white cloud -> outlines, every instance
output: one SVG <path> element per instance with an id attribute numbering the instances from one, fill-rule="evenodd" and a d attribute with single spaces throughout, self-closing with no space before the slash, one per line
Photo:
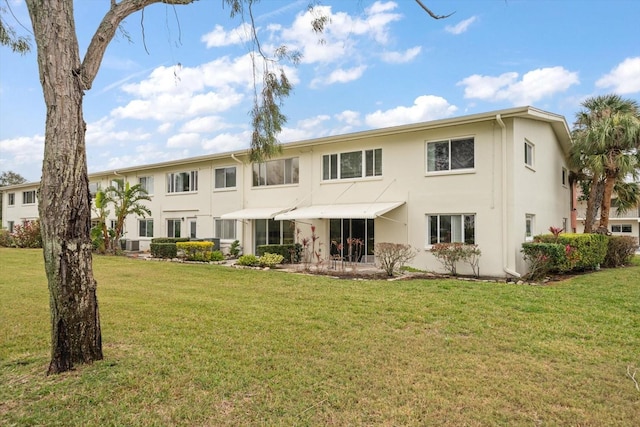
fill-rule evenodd
<path id="1" fill-rule="evenodd" d="M 321 85 L 328 85 L 336 83 L 347 83 L 359 79 L 363 74 L 366 69 L 366 66 L 360 66 L 349 69 L 337 69 L 332 72 L 327 76 L 323 78 L 319 78 L 315 79 L 311 82 L 311 87 L 317 87 Z"/>
<path id="2" fill-rule="evenodd" d="M 569 71 L 560 66 L 543 68 L 526 72 L 519 81 L 519 74 L 515 72 L 505 73 L 497 77 L 477 75 L 470 76 L 457 83 L 458 86 L 465 86 L 464 97 L 468 99 L 479 99 L 487 101 L 508 101 L 515 105 L 529 105 L 542 99 L 566 90 L 571 86 L 579 83 L 578 73 Z"/>
<path id="3" fill-rule="evenodd" d="M 146 140 L 152 137 L 150 133 L 141 129 L 128 129 L 122 128 L 113 118 L 105 117 L 91 123 L 88 123 L 85 138 L 87 146 L 103 146 L 113 144 L 119 142 L 129 142 Z"/>
<path id="4" fill-rule="evenodd" d="M 596 82 L 596 86 L 600 88 L 612 88 L 612 91 L 619 94 L 627 94 L 640 92 L 640 57 L 633 57 L 631 58 L 626 58 L 623 62 L 619 64 L 608 73 L 598 80 Z"/>
<path id="5" fill-rule="evenodd" d="M 342 112 L 335 115 L 335 118 L 339 121 L 351 126 L 359 126 L 361 123 L 360 117 L 360 113 L 355 111 L 350 110 L 346 110 Z"/>
<path id="6" fill-rule="evenodd" d="M 453 26 L 447 25 L 444 30 L 452 34 L 457 35 L 461 34 L 467 31 L 472 23 L 474 23 L 477 19 L 478 18 L 474 16 L 465 20 L 464 20 Z"/>
<path id="7" fill-rule="evenodd" d="M 172 136 L 167 140 L 166 147 L 171 148 L 185 148 L 197 146 L 201 140 L 200 134 L 196 133 L 181 133 Z"/>
<path id="8" fill-rule="evenodd" d="M 217 116 L 206 116 L 204 117 L 198 117 L 185 123 L 181 128 L 181 132 L 185 132 L 208 133 L 221 130 L 230 126 L 230 125 L 224 122 L 221 117 Z"/>
<path id="9" fill-rule="evenodd" d="M 382 61 L 389 63 L 406 63 L 412 61 L 421 51 L 421 47 L 417 46 L 406 50 L 407 51 L 402 52 L 384 52 L 382 55 Z"/>
<path id="10" fill-rule="evenodd" d="M 211 153 L 235 151 L 248 148 L 250 144 L 251 136 L 251 132 L 247 131 L 239 133 L 224 133 L 217 135 L 213 138 L 201 141 L 201 145 L 203 149 Z"/>
<path id="11" fill-rule="evenodd" d="M 366 116 L 365 120 L 368 125 L 374 128 L 378 128 L 432 120 L 449 117 L 457 111 L 457 107 L 448 103 L 448 101 L 441 97 L 430 95 L 424 95 L 416 98 L 413 105 L 409 107 L 401 106 L 388 110 L 384 111 L 379 110 Z"/>
<path id="12" fill-rule="evenodd" d="M 234 45 L 243 43 L 251 39 L 251 25 L 248 23 L 242 23 L 241 25 L 227 32 L 224 29 L 221 25 L 216 25 L 212 31 L 202 36 L 200 41 L 204 42 L 207 48 Z"/>
<path id="13" fill-rule="evenodd" d="M 22 137 L 0 140 L 0 153 L 2 153 L 2 159 L 0 159 L 0 169 L 11 169 L 17 166 L 40 166 L 43 159 L 44 149 L 44 136 L 40 135 L 35 135 L 28 137 Z"/>

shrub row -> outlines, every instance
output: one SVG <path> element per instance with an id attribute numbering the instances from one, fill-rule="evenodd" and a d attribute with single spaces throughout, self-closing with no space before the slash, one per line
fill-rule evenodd
<path id="1" fill-rule="evenodd" d="M 42 239 L 39 219 L 32 221 L 27 221 L 23 224 L 17 224 L 15 225 L 12 233 L 4 229 L 0 230 L 0 246 L 5 247 L 30 248 L 42 248 Z"/>
<path id="2" fill-rule="evenodd" d="M 301 259 L 302 255 L 302 245 L 298 243 L 294 244 L 272 245 L 261 245 L 257 247 L 257 256 L 262 256 L 268 253 L 281 255 L 283 258 L 285 263 L 299 263 Z"/>
<path id="3" fill-rule="evenodd" d="M 280 254 L 264 253 L 262 256 L 258 257 L 252 254 L 246 254 L 239 257 L 237 263 L 238 265 L 247 266 L 257 266 L 268 267 L 272 268 L 276 265 L 283 263 L 285 258 Z"/>

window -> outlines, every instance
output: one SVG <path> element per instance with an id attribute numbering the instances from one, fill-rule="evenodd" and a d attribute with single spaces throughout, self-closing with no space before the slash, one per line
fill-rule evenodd
<path id="1" fill-rule="evenodd" d="M 23 192 L 23 204 L 32 204 L 36 203 L 36 192 L 37 191 L 33 190 L 31 191 L 27 191 Z"/>
<path id="2" fill-rule="evenodd" d="M 7 221 L 7 226 L 9 233 L 13 233 L 14 229 L 14 221 Z"/>
<path id="3" fill-rule="evenodd" d="M 14 206 L 15 204 L 15 193 L 8 193 L 8 205 L 10 206 Z"/>
<path id="4" fill-rule="evenodd" d="M 533 239 L 535 227 L 535 216 L 530 214 L 527 214 L 525 218 L 525 240 L 528 241 L 534 240 Z"/>
<path id="5" fill-rule="evenodd" d="M 368 150 L 326 155 L 323 156 L 323 180 L 348 179 L 367 177 L 382 176 L 382 149 Z"/>
<path id="6" fill-rule="evenodd" d="M 194 218 L 191 219 L 190 218 L 188 222 L 189 226 L 189 237 L 192 238 L 196 238 L 197 224 L 197 220 Z"/>
<path id="7" fill-rule="evenodd" d="M 568 184 L 568 171 L 567 169 L 563 167 L 562 169 L 562 173 L 561 178 L 562 186 L 565 186 L 565 188 Z"/>
<path id="8" fill-rule="evenodd" d="M 226 188 L 236 188 L 236 167 L 227 167 L 225 168 L 219 168 L 215 169 L 215 189 Z"/>
<path id="9" fill-rule="evenodd" d="M 612 232 L 621 233 L 631 233 L 632 231 L 632 225 L 630 224 L 621 224 L 617 225 L 613 225 L 611 226 L 611 230 Z"/>
<path id="10" fill-rule="evenodd" d="M 258 163 L 253 163 L 253 186 L 266 186 L 290 184 L 297 184 L 299 181 L 299 158 L 290 158 L 288 159 L 281 159 Z"/>
<path id="11" fill-rule="evenodd" d="M 569 232 L 568 218 L 563 218 L 562 223 L 564 232 L 567 233 Z"/>
<path id="12" fill-rule="evenodd" d="M 168 219 L 167 222 L 167 237 L 177 238 L 181 237 L 181 220 L 179 219 Z"/>
<path id="13" fill-rule="evenodd" d="M 145 190 L 147 194 L 153 194 L 154 190 L 154 180 L 152 176 L 149 176 L 145 177 L 139 177 L 139 184 L 141 188 Z"/>
<path id="14" fill-rule="evenodd" d="M 255 238 L 256 248 L 261 245 L 280 244 L 294 244 L 294 239 L 295 223 L 291 221 L 277 221 L 273 219 L 259 219 L 255 221 Z"/>
<path id="15" fill-rule="evenodd" d="M 92 200 L 94 199 L 99 189 L 99 184 L 96 182 L 90 182 L 89 185 L 89 190 L 90 196 Z"/>
<path id="16" fill-rule="evenodd" d="M 197 191 L 198 187 L 198 171 L 192 171 L 188 172 L 172 173 L 167 174 L 167 193 L 190 192 Z"/>
<path id="17" fill-rule="evenodd" d="M 455 215 L 427 215 L 427 245 L 431 245 L 441 243 L 453 243 L 457 242 L 471 244 L 475 243 L 475 214 L 457 214 Z"/>
<path id="18" fill-rule="evenodd" d="M 475 155 L 474 150 L 474 138 L 464 138 L 430 142 L 427 143 L 427 172 L 434 172 L 473 169 L 475 167 L 474 160 Z"/>
<path id="19" fill-rule="evenodd" d="M 153 219 L 140 219 L 139 222 L 139 237 L 153 237 Z"/>
<path id="20" fill-rule="evenodd" d="M 224 219 L 215 218 L 214 221 L 214 237 L 218 238 L 222 240 L 236 240 L 236 220 Z"/>
<path id="21" fill-rule="evenodd" d="M 524 160 L 526 165 L 533 168 L 534 166 L 534 156 L 535 152 L 534 148 L 535 148 L 533 144 L 527 141 L 525 141 L 524 146 Z"/>
<path id="22" fill-rule="evenodd" d="M 110 228 L 114 230 L 115 230 L 115 229 L 117 225 L 117 220 L 111 219 L 110 222 Z"/>

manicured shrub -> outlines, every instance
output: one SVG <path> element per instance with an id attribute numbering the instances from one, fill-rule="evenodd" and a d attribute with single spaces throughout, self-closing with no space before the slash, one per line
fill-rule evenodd
<path id="1" fill-rule="evenodd" d="M 185 242 L 189 241 L 189 238 L 176 238 L 164 237 L 161 237 L 157 238 L 153 238 L 150 243 L 172 243 Z"/>
<path id="2" fill-rule="evenodd" d="M 416 253 L 410 245 L 404 244 L 382 242 L 375 244 L 374 253 L 376 257 L 376 260 L 389 277 L 393 276 L 395 271 L 400 271 L 405 264 L 415 257 Z"/>
<path id="3" fill-rule="evenodd" d="M 281 254 L 265 253 L 257 259 L 260 266 L 273 268 L 274 266 L 283 263 L 284 258 Z"/>
<path id="4" fill-rule="evenodd" d="M 607 236 L 596 234 L 560 234 L 556 236 L 552 234 L 540 235 L 534 238 L 534 242 L 545 243 L 555 243 L 571 247 L 568 253 L 569 257 L 566 261 L 566 265 L 557 265 L 563 271 L 594 269 L 604 263 L 607 251 Z"/>
<path id="5" fill-rule="evenodd" d="M 18 224 L 14 226 L 14 230 L 11 236 L 13 246 L 20 248 L 42 248 L 42 239 L 40 227 L 40 223 L 37 219 L 33 221 L 26 221 L 23 225 Z"/>
<path id="6" fill-rule="evenodd" d="M 234 240 L 230 246 L 229 251 L 229 255 L 234 258 L 238 258 L 242 250 L 239 240 Z"/>
<path id="7" fill-rule="evenodd" d="M 607 251 L 603 265 L 603 266 L 611 268 L 619 267 L 630 263 L 638 246 L 638 240 L 629 236 L 608 236 L 608 242 Z"/>
<path id="8" fill-rule="evenodd" d="M 302 245 L 298 243 L 294 244 L 274 245 L 261 245 L 257 247 L 257 255 L 261 256 L 267 253 L 276 254 L 282 255 L 285 263 L 299 263 L 301 259 L 302 253 Z"/>
<path id="9" fill-rule="evenodd" d="M 529 270 L 527 277 L 532 280 L 540 280 L 552 272 L 562 270 L 568 264 L 567 257 L 567 247 L 557 243 L 545 243 L 527 242 L 522 245 L 523 258 L 527 262 Z"/>
<path id="10" fill-rule="evenodd" d="M 473 272 L 476 277 L 479 275 L 479 259 L 481 252 L 477 245 L 472 244 L 456 243 L 442 243 L 433 245 L 430 251 L 442 264 L 446 270 L 450 272 L 453 276 L 457 274 L 457 266 L 458 262 L 464 262 L 469 264 L 472 268 Z"/>
<path id="11" fill-rule="evenodd" d="M 209 260 L 212 261 L 218 262 L 219 261 L 223 261 L 225 258 L 224 254 L 219 250 L 214 250 L 208 254 L 209 256 Z"/>
<path id="12" fill-rule="evenodd" d="M 11 234 L 7 229 L 0 229 L 0 247 L 12 247 L 13 245 Z"/>
<path id="13" fill-rule="evenodd" d="M 260 263 L 258 257 L 252 254 L 246 254 L 241 256 L 240 256 L 237 261 L 238 266 L 239 265 L 246 266 L 258 266 Z"/>
<path id="14" fill-rule="evenodd" d="M 177 250 L 176 243 L 151 243 L 150 246 L 151 256 L 158 258 L 173 258 L 177 257 Z"/>
<path id="15" fill-rule="evenodd" d="M 176 247 L 178 251 L 182 251 L 186 260 L 193 261 L 208 261 L 214 245 L 213 242 L 201 241 L 188 241 L 186 242 L 177 242 Z"/>

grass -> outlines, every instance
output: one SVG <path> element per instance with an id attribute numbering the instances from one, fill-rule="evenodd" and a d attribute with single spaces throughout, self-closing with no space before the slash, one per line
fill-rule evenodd
<path id="1" fill-rule="evenodd" d="M 189 425 L 312 425 L 584 425 L 637 425 L 640 408 L 640 394 L 628 372 L 640 371 L 640 261 L 637 256 L 634 267 L 606 270 L 541 287 L 445 280 L 385 281 L 352 281 L 271 271 L 237 270 L 221 266 L 176 264 L 97 256 L 94 261 L 100 305 L 105 359 L 63 375 L 45 377 L 49 353 L 48 295 L 40 251 L 0 249 L 0 425 L 122 426 Z"/>

